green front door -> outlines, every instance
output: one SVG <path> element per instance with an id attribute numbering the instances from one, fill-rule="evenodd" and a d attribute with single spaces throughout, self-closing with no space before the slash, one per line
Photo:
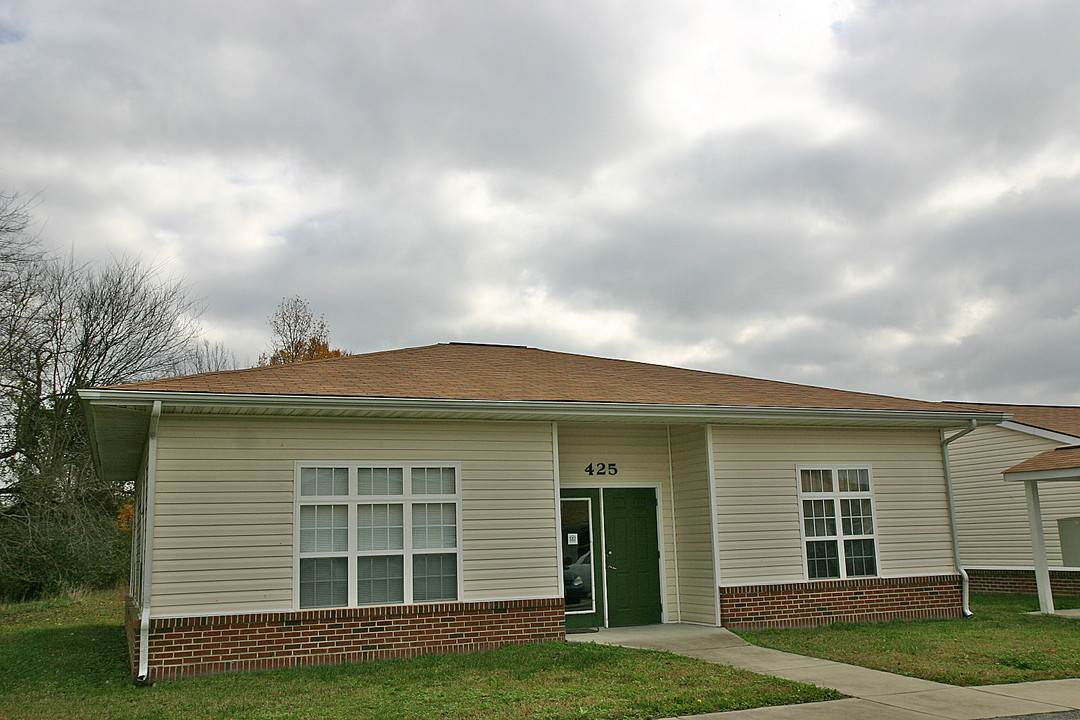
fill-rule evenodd
<path id="1" fill-rule="evenodd" d="M 563 488 L 561 495 L 562 531 L 562 559 L 568 628 L 605 626 L 612 627 L 652 624 L 661 622 L 661 604 L 656 492 L 651 488 Z"/>
<path id="2" fill-rule="evenodd" d="M 661 622 L 661 608 L 656 494 L 652 488 L 605 488 L 603 492 L 603 515 L 606 583 L 609 627 L 652 624 Z"/>

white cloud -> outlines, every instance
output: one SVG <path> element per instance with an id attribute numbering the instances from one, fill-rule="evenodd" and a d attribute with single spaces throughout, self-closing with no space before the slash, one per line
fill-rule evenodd
<path id="1" fill-rule="evenodd" d="M 987 328 L 994 319 L 998 311 L 997 303 L 992 299 L 986 298 L 962 302 L 952 313 L 952 322 L 942 331 L 942 337 L 944 341 L 955 345 L 960 343 L 965 339 Z"/>
<path id="2" fill-rule="evenodd" d="M 1036 192 L 1046 184 L 1080 179 L 1080 145 L 1061 141 L 1049 143 L 1042 149 L 1006 166 L 997 166 L 969 171 L 947 180 L 942 186 L 933 188 L 925 203 L 924 212 L 952 217 L 962 217 L 988 208 L 1013 196 Z"/>
<path id="3" fill-rule="evenodd" d="M 633 343 L 637 336 L 636 319 L 633 314 L 625 311 L 582 307 L 552 297 L 542 285 L 517 288 L 505 286 L 489 286 L 475 289 L 469 293 L 470 314 L 458 322 L 458 331 L 467 334 L 509 329 L 519 332 L 536 332 L 553 334 L 567 338 L 574 345 L 600 345 Z"/>
<path id="4" fill-rule="evenodd" d="M 850 3 L 788 2 L 762 4 L 740 4 L 664 3 L 662 12 L 648 17 L 656 26 L 639 97 L 644 111 L 656 125 L 688 142 L 716 132 L 733 132 L 761 126 L 793 126 L 824 140 L 860 126 L 860 114 L 828 97 L 822 79 L 839 57 L 834 41 L 834 27 L 854 11 Z"/>

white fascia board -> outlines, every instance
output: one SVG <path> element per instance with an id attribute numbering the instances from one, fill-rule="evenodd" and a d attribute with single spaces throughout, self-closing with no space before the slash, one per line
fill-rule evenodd
<path id="1" fill-rule="evenodd" d="M 887 422 L 938 427 L 967 426 L 973 419 L 980 425 L 999 424 L 1005 417 L 1003 413 L 940 411 L 868 410 L 839 408 L 806 408 L 592 402 L 505 401 L 286 395 L 135 391 L 90 389 L 79 391 L 80 397 L 89 404 L 140 404 L 149 407 L 156 399 L 173 406 L 295 410 L 351 410 L 375 412 L 453 413 L 463 415 L 517 414 L 535 416 L 560 416 L 573 415 L 592 418 L 648 418 L 706 422 L 710 420 L 749 420 L 820 421 Z"/>
<path id="2" fill-rule="evenodd" d="M 1067 444 L 1075 444 L 1080 442 L 1080 437 L 1050 430 L 1010 420 L 1006 420 L 1000 424 L 1001 427 L 1027 434 Z"/>
<path id="3" fill-rule="evenodd" d="M 1080 468 L 1068 468 L 1066 469 L 1054 469 L 1031 471 L 1026 471 L 1007 473 L 1002 474 L 1006 482 L 1040 481 L 1057 482 L 1069 481 L 1080 482 Z"/>

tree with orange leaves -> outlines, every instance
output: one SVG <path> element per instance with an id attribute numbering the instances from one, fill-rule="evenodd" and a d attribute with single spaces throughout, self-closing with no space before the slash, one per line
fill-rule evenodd
<path id="1" fill-rule="evenodd" d="M 274 333 L 273 350 L 271 354 L 259 356 L 258 366 L 276 365 L 311 360 L 339 357 L 348 354 L 339 349 L 330 349 L 329 344 L 329 332 L 323 315 L 316 319 L 307 301 L 299 296 L 283 299 L 276 312 L 267 319 Z"/>

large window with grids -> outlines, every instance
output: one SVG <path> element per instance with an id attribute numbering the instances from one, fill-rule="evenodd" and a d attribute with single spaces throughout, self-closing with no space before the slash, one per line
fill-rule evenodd
<path id="1" fill-rule="evenodd" d="M 865 577 L 878 575 L 875 534 L 875 523 L 871 483 L 871 472 L 869 467 L 818 466 L 798 468 L 799 480 L 799 498 L 807 578 L 811 580 Z"/>
<path id="2" fill-rule="evenodd" d="M 295 498 L 295 600 L 300 609 L 454 601 L 460 597 L 460 468 L 451 464 L 381 465 L 297 464 Z"/>

